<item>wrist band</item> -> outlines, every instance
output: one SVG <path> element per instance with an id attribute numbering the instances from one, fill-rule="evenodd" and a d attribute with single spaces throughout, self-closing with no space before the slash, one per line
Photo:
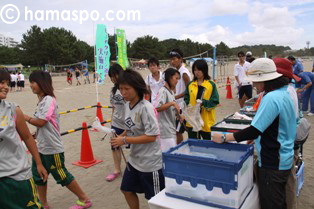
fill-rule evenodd
<path id="1" fill-rule="evenodd" d="M 124 136 L 123 139 L 124 144 L 127 144 L 126 140 L 126 136 Z"/>
<path id="2" fill-rule="evenodd" d="M 226 134 L 223 134 L 221 137 L 221 143 L 225 143 L 226 141 Z"/>

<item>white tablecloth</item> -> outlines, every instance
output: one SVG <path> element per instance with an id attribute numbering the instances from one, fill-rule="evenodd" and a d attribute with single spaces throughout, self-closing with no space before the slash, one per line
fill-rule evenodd
<path id="1" fill-rule="evenodd" d="M 150 209 L 217 209 L 217 208 L 199 204 L 179 199 L 170 197 L 165 195 L 165 190 L 162 190 L 162 191 L 148 201 Z M 255 183 L 253 187 L 253 188 L 249 195 L 246 199 L 241 208 L 242 209 L 260 209 L 259 200 L 258 189 Z"/>

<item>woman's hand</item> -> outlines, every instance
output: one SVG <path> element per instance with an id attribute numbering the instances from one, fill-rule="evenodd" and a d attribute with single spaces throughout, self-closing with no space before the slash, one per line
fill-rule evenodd
<path id="1" fill-rule="evenodd" d="M 304 91 L 304 89 L 302 88 L 298 89 L 297 88 L 297 93 L 300 93 Z"/>
<path id="2" fill-rule="evenodd" d="M 48 177 L 48 174 L 46 170 L 42 164 L 38 164 L 40 165 L 37 165 L 37 169 L 38 173 L 43 181 L 46 182 Z"/>
<path id="3" fill-rule="evenodd" d="M 222 142 L 223 144 L 223 142 L 222 138 L 223 134 L 216 133 L 212 133 L 211 136 L 213 142 L 221 144 Z"/>
<path id="4" fill-rule="evenodd" d="M 110 142 L 112 146 L 116 148 L 116 147 L 120 147 L 120 146 L 124 145 L 123 137 L 125 137 L 120 135 L 116 137 L 113 137 Z"/>

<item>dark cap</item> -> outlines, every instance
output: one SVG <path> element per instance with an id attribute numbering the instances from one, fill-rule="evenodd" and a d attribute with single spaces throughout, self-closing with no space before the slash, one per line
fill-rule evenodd
<path id="1" fill-rule="evenodd" d="M 293 79 L 297 82 L 298 82 L 302 79 L 301 78 L 294 74 L 293 75 L 293 71 L 292 62 L 290 60 L 283 58 L 274 58 L 273 60 L 276 66 L 277 72 L 284 75 L 286 77 Z"/>

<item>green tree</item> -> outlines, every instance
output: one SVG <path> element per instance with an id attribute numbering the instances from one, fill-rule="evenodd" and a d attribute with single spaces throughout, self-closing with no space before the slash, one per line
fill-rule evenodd
<path id="1" fill-rule="evenodd" d="M 21 62 L 21 50 L 17 47 L 13 48 L 9 48 L 5 46 L 0 46 L 0 64 L 16 64 Z"/>
<path id="2" fill-rule="evenodd" d="M 88 60 L 88 63 L 93 62 L 94 62 L 94 47 L 92 47 L 85 42 L 80 40 L 78 40 L 75 44 L 75 52 L 74 56 L 75 62 L 83 61 L 84 60 Z"/>
<path id="3" fill-rule="evenodd" d="M 161 58 L 163 53 L 164 53 L 165 49 L 163 45 L 159 44 L 160 43 L 158 39 L 152 36 L 147 35 L 147 36 L 137 38 L 131 45 L 128 53 L 130 58 L 147 59 L 148 59 L 153 56 L 159 59 Z"/>
<path id="4" fill-rule="evenodd" d="M 220 42 L 220 43 L 216 45 L 216 52 L 217 56 L 226 56 L 224 55 L 228 56 L 232 55 L 231 49 L 223 42 Z"/>
<path id="5" fill-rule="evenodd" d="M 74 36 L 72 32 L 62 28 L 50 27 L 52 28 L 45 29 L 43 32 L 43 47 L 44 51 L 43 52 L 45 56 L 45 63 L 52 64 L 67 64 L 75 62 L 80 61 L 75 59 L 77 50 L 76 46 L 77 42 L 77 38 Z"/>
<path id="6" fill-rule="evenodd" d="M 41 28 L 36 25 L 32 25 L 30 30 L 29 30 L 21 36 L 23 37 L 20 46 L 22 50 L 23 62 L 31 65 L 35 65 L 39 66 L 45 63 L 44 61 L 43 46 L 43 34 L 41 30 Z"/>

